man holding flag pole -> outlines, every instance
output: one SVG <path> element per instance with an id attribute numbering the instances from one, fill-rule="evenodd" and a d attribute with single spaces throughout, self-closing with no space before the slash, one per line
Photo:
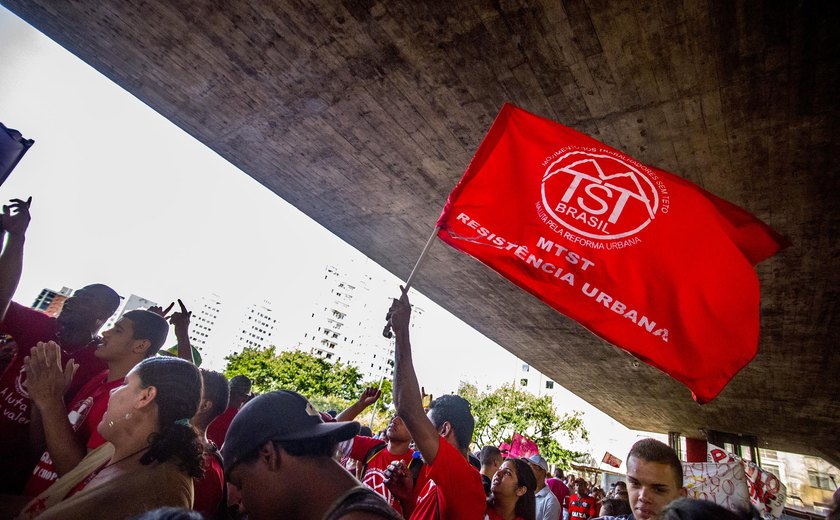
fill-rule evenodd
<path id="1" fill-rule="evenodd" d="M 428 414 L 424 412 L 421 392 L 413 365 L 409 333 L 411 306 L 405 288 L 399 300 L 394 300 L 387 317 L 395 337 L 395 365 L 393 385 L 393 399 L 397 415 L 403 420 L 425 463 L 417 482 L 413 482 L 406 465 L 401 461 L 392 462 L 386 471 L 386 484 L 401 504 L 404 517 L 413 520 L 430 520 L 438 518 L 456 520 L 481 520 L 485 511 L 485 494 L 479 471 L 468 462 L 468 450 L 474 430 L 474 421 L 468 401 L 457 395 L 443 395 L 430 403 Z M 420 491 L 416 494 L 411 492 L 416 486 Z"/>

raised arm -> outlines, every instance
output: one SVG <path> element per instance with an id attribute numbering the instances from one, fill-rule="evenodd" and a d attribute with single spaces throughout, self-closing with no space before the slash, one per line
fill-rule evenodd
<path id="1" fill-rule="evenodd" d="M 192 311 L 188 311 L 183 302 L 178 298 L 180 310 L 172 314 L 169 318 L 170 323 L 174 326 L 175 335 L 177 340 L 177 347 L 178 357 L 182 358 L 195 364 L 195 360 L 193 356 L 193 352 L 189 338 L 189 328 Z"/>
<path id="2" fill-rule="evenodd" d="M 381 391 L 374 387 L 368 387 L 363 391 L 358 400 L 340 413 L 335 418 L 336 421 L 352 421 L 362 412 L 368 407 L 374 404 L 378 400 L 381 395 Z"/>
<path id="3" fill-rule="evenodd" d="M 428 464 L 432 464 L 437 456 L 440 441 L 438 432 L 426 415 L 422 403 L 422 396 L 413 364 L 409 332 L 411 306 L 407 295 L 404 291 L 399 300 L 394 300 L 388 314 L 388 318 L 395 335 L 395 374 L 393 384 L 393 398 L 396 409 L 396 414 L 403 420 L 424 460 Z"/>
<path id="4" fill-rule="evenodd" d="M 0 253 L 0 323 L 4 320 L 7 311 L 21 277 L 23 266 L 23 254 L 25 238 L 25 233 L 30 221 L 29 206 L 32 200 L 30 196 L 27 201 L 12 199 L 9 205 L 4 205 L 0 221 L 6 237 L 0 236 L 0 246 L 5 238 L 5 246 Z"/>

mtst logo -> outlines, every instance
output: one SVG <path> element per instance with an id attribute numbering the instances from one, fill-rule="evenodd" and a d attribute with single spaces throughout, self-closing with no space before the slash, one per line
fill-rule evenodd
<path id="1" fill-rule="evenodd" d="M 607 150 L 587 149 L 574 149 L 562 154 L 547 166 L 542 182 L 542 201 L 546 210 L 569 230 L 589 238 L 607 240 L 629 237 L 646 227 L 655 217 L 659 204 L 658 192 L 642 165 Z"/>

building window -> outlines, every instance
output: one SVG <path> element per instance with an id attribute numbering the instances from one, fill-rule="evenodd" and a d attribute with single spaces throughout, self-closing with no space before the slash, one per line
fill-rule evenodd
<path id="1" fill-rule="evenodd" d="M 531 367 L 527 364 L 523 364 L 522 367 L 522 371 L 525 372 L 529 372 L 530 368 Z"/>
<path id="2" fill-rule="evenodd" d="M 527 386 L 528 384 L 528 379 L 524 378 L 520 379 L 520 385 L 523 386 Z"/>
<path id="3" fill-rule="evenodd" d="M 778 465 L 774 465 L 768 464 L 764 463 L 766 464 L 762 464 L 761 469 L 771 473 L 777 477 L 777 478 L 781 479 L 779 467 Z"/>
<path id="4" fill-rule="evenodd" d="M 552 381 L 546 381 L 545 385 L 546 389 L 553 389 L 554 387 L 554 382 Z"/>
<path id="5" fill-rule="evenodd" d="M 812 488 L 813 487 L 825 490 L 833 490 L 837 487 L 832 476 L 827 474 L 808 470 L 809 481 Z"/>

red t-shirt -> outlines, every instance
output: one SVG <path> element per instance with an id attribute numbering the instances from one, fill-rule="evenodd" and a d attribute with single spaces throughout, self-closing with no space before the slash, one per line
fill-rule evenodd
<path id="1" fill-rule="evenodd" d="M 223 445 L 226 433 L 233 419 L 238 412 L 240 408 L 233 407 L 229 407 L 213 420 L 208 426 L 206 434 L 207 439 L 212 442 L 217 446 L 221 447 Z"/>
<path id="2" fill-rule="evenodd" d="M 387 447 L 382 447 L 368 462 L 365 474 L 361 476 L 362 483 L 384 497 L 387 502 L 398 512 L 402 514 L 401 506 L 384 483 L 385 477 L 384 473 L 390 463 L 400 460 L 407 466 L 412 462 L 413 452 L 409 449 L 405 454 L 395 455 L 388 451 Z M 350 451 L 349 456 L 364 465 L 368 452 L 374 447 L 386 444 L 384 441 L 364 436 L 355 436 Z"/>
<path id="3" fill-rule="evenodd" d="M 496 511 L 493 507 L 488 504 L 486 510 L 484 520 L 504 520 L 504 518 L 498 513 Z M 520 517 L 515 517 L 515 520 L 524 520 Z"/>
<path id="4" fill-rule="evenodd" d="M 569 499 L 569 504 L 568 509 L 570 519 L 587 519 L 598 516 L 598 512 L 595 508 L 596 501 L 594 497 L 591 496 L 581 497 L 576 494 L 572 494 Z"/>
<path id="5" fill-rule="evenodd" d="M 486 497 L 479 471 L 454 447 L 440 436 L 438 452 L 433 463 L 423 467 L 420 479 L 427 479 L 418 496 L 416 506 L 411 516 L 411 520 L 483 520 L 486 510 Z"/>
<path id="6" fill-rule="evenodd" d="M 225 486 L 226 486 L 223 469 L 219 458 L 210 452 L 205 452 L 203 458 L 204 476 L 198 479 L 193 478 L 194 488 L 194 500 L 193 509 L 201 513 L 207 518 L 214 518 L 224 495 Z M 208 449 L 216 450 L 215 446 Z"/>
<path id="7" fill-rule="evenodd" d="M 34 310 L 12 302 L 0 327 L 1 331 L 13 336 L 18 344 L 18 351 L 0 377 L 0 458 L 3 462 L 3 470 L 0 474 L 0 493 L 19 494 L 35 463 L 28 458 L 29 448 L 28 440 L 30 417 L 30 399 L 23 385 L 25 378 L 24 359 L 39 341 L 57 341 L 62 347 L 62 365 L 72 357 L 79 366 L 66 396 L 73 396 L 93 377 L 107 368 L 106 364 L 95 357 L 96 341 L 80 345 L 71 345 L 58 339 L 59 325 L 56 319 Z"/>
<path id="8" fill-rule="evenodd" d="M 108 371 L 104 371 L 90 380 L 73 398 L 69 407 L 68 418 L 79 442 L 85 445 L 89 451 L 105 443 L 97 428 L 107 408 L 111 390 L 119 386 L 123 383 L 122 377 L 108 383 Z M 36 496 L 48 488 L 58 477 L 49 454 L 46 450 L 32 473 L 23 493 L 28 496 Z"/>

